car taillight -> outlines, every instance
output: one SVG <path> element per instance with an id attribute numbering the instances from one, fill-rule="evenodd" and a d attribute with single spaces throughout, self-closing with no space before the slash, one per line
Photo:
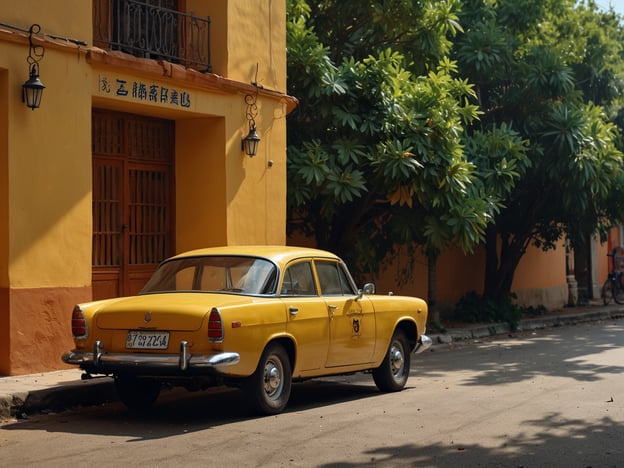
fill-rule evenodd
<path id="1" fill-rule="evenodd" d="M 208 338 L 210 342 L 219 342 L 223 341 L 224 333 L 223 325 L 221 316 L 219 312 L 216 308 L 213 308 L 210 313 L 208 323 Z"/>
<path id="2" fill-rule="evenodd" d="M 87 334 L 87 326 L 86 319 L 83 312 L 77 304 L 73 310 L 71 323 L 72 329 L 72 333 L 74 337 L 85 337 Z"/>

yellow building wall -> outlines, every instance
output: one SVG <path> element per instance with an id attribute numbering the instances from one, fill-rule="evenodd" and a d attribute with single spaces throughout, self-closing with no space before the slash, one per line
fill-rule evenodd
<path id="1" fill-rule="evenodd" d="M 198 16 L 209 16 L 213 18 L 227 18 L 227 21 L 212 21 L 211 25 L 213 73 L 244 83 L 257 82 L 264 87 L 285 92 L 286 88 L 286 19 L 285 0 L 255 0 L 221 1 L 186 0 L 187 11 L 191 11 Z"/>
<path id="2" fill-rule="evenodd" d="M 228 76 L 232 79 L 243 82 L 256 81 L 265 87 L 282 90 L 286 90 L 286 34 L 281 32 L 286 30 L 285 0 L 248 0 L 243 2 L 230 2 L 229 16 L 231 20 L 228 25 L 228 50 L 240 59 L 236 61 L 228 61 Z M 258 42 L 258 38 L 264 38 L 262 42 Z M 248 51 L 244 55 L 241 51 Z"/>
<path id="3" fill-rule="evenodd" d="M 90 283 L 90 254 L 76 258 L 75 262 L 66 263 L 67 252 L 91 237 L 90 215 L 91 201 L 90 89 L 85 84 L 90 73 L 83 55 L 74 47 L 64 47 L 57 42 L 42 42 L 35 38 L 35 44 L 45 47 L 45 54 L 40 63 L 40 77 L 45 86 L 41 108 L 34 111 L 27 108 L 21 101 L 21 86 L 28 77 L 27 57 L 29 50 L 27 37 L 20 37 L 11 42 L 4 42 L 0 51 L 0 67 L 8 69 L 3 91 L 7 95 L 5 110 L 7 123 L 1 127 L 7 134 L 2 172 L 7 181 L 5 191 L 8 222 L 8 236 L 2 239 L 6 244 L 10 280 L 1 286 L 26 287 L 55 286 L 60 282 L 67 286 L 84 286 Z M 90 4 L 79 0 L 66 2 L 60 1 L 40 2 L 26 0 L 0 6 L 0 16 L 6 22 L 12 22 L 27 29 L 31 24 L 25 18 L 37 11 L 42 20 L 49 16 L 50 21 L 42 25 L 42 32 L 72 34 L 83 41 L 89 38 L 91 29 L 77 26 L 69 17 L 57 14 L 60 6 L 70 9 L 80 16 L 90 15 Z M 77 218 L 84 221 L 77 225 L 73 221 Z M 84 258 L 89 259 L 85 267 Z"/>
<path id="4" fill-rule="evenodd" d="M 6 357 L 5 359 L 0 358 L 0 362 L 7 361 L 10 354 L 10 339 L 11 333 L 10 329 L 9 294 L 9 267 L 8 262 L 9 250 L 8 195 L 9 186 L 8 175 L 8 110 L 9 104 L 8 87 L 8 71 L 0 66 L 0 357 Z M 7 369 L 8 365 L 2 366 Z"/>
<path id="5" fill-rule="evenodd" d="M 6 288 L 9 284 L 9 271 L 8 267 L 9 249 L 9 225 L 8 221 L 9 205 L 9 177 L 8 162 L 9 156 L 8 147 L 9 115 L 9 73 L 7 69 L 1 68 L 2 60 L 2 55 L 0 55 L 0 288 Z M 5 309 L 0 301 L 0 311 Z M 4 330 L 0 328 L 0 333 Z"/>
<path id="6" fill-rule="evenodd" d="M 233 157 L 228 157 L 226 163 L 230 177 L 228 177 L 228 238 L 230 244 L 266 244 L 285 245 L 286 238 L 286 106 L 282 104 L 269 106 L 267 101 L 261 101 L 259 116 L 256 120 L 258 131 L 262 139 L 259 146 L 258 154 L 252 158 L 245 156 L 241 161 L 240 156 L 241 139 L 248 133 L 247 125 L 236 135 L 232 144 Z"/>
<path id="7" fill-rule="evenodd" d="M 31 24 L 36 23 L 41 26 L 41 32 L 47 33 L 84 41 L 90 44 L 92 40 L 92 24 L 91 20 L 92 2 L 88 0 L 5 0 L 0 3 L 0 21 L 4 23 L 19 26 L 27 30 Z M 26 70 L 26 64 L 25 59 L 27 51 L 22 60 Z M 43 83 L 47 86 L 46 82 L 42 79 Z"/>
<path id="8" fill-rule="evenodd" d="M 212 73 L 220 76 L 224 76 L 232 78 L 228 73 L 228 63 L 230 54 L 227 45 L 228 32 L 231 21 L 228 15 L 228 1 L 185 0 L 186 6 L 186 10 L 200 17 L 208 17 L 212 18 L 210 28 L 211 46 L 211 57 Z M 218 21 L 214 20 L 219 17 Z"/>
<path id="9" fill-rule="evenodd" d="M 229 173 L 234 176 L 228 188 L 229 202 L 228 207 L 228 218 L 232 220 L 228 235 L 231 244 L 286 244 L 285 224 L 286 218 L 286 159 L 281 157 L 286 154 L 286 122 L 287 108 L 284 102 L 272 105 L 264 99 L 258 99 L 258 116 L 256 122 L 261 141 L 258 155 L 252 159 L 246 157 L 241 168 L 236 158 L 228 158 L 227 163 L 230 167 Z M 248 0 L 228 3 L 227 45 L 226 49 L 229 56 L 225 73 L 228 78 L 245 83 L 256 83 L 262 88 L 286 92 L 286 13 L 284 0 Z M 238 138 L 246 136 L 249 127 L 245 124 Z M 234 146 L 240 147 L 240 141 L 234 141 Z"/>
<path id="10" fill-rule="evenodd" d="M 180 252 L 206 246 L 227 245 L 227 211 L 226 180 L 222 176 L 225 171 L 225 123 L 223 118 L 181 119 L 176 124 L 176 198 L 176 251 Z"/>
<path id="11" fill-rule="evenodd" d="M 46 49 L 40 64 L 40 77 L 45 86 L 41 108 L 32 112 L 21 102 L 21 86 L 28 77 L 27 57 L 29 52 L 28 39 L 25 33 L 9 32 L 1 35 L 0 59 L 2 107 L 0 123 L 4 135 L 0 140 L 0 178 L 3 182 L 0 197 L 3 232 L 0 236 L 0 327 L 2 334 L 0 373 L 21 373 L 59 367 L 59 349 L 70 345 L 68 315 L 76 301 L 90 299 L 90 249 L 80 249 L 91 242 L 91 225 L 90 90 L 84 85 L 89 73 L 84 57 L 77 48 L 55 40 L 33 41 Z M 33 11 L 37 11 L 42 32 L 87 40 L 90 35 L 90 26 L 75 22 L 58 11 L 71 11 L 80 16 L 90 14 L 90 2 L 73 1 L 39 2 L 26 0 L 22 2 L 5 2 L 0 5 L 0 16 L 3 22 L 29 29 Z"/>
<path id="12" fill-rule="evenodd" d="M 212 17 L 211 41 L 213 73 L 203 74 L 178 66 L 92 49 L 92 2 L 84 0 L 24 0 L 0 3 L 0 21 L 28 30 L 35 16 L 43 34 L 33 39 L 46 50 L 40 65 L 40 77 L 45 86 L 41 108 L 31 111 L 21 101 L 21 86 L 28 77 L 28 34 L 0 26 L 0 375 L 13 375 L 61 368 L 60 354 L 72 346 L 69 320 L 74 304 L 91 300 L 92 200 L 91 112 L 94 107 L 175 120 L 176 133 L 175 160 L 176 209 L 175 232 L 176 252 L 203 246 L 230 244 L 285 244 L 286 203 L 286 115 L 297 103 L 286 95 L 285 0 L 234 0 L 215 2 L 186 0 L 187 11 Z M 187 109 L 123 98 L 102 90 L 103 79 L 147 82 L 188 92 L 192 99 Z M 240 143 L 249 130 L 244 95 L 257 93 L 257 129 L 262 139 L 255 158 L 244 155 Z M 86 46 L 49 38 L 51 34 L 86 42 Z"/>

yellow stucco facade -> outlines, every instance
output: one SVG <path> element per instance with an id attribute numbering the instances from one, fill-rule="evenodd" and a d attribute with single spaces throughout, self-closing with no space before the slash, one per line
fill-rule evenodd
<path id="1" fill-rule="evenodd" d="M 69 321 L 73 304 L 92 299 L 93 177 L 92 113 L 95 109 L 174 121 L 175 143 L 173 151 L 175 216 L 173 220 L 173 253 L 199 247 L 229 244 L 285 244 L 286 204 L 286 116 L 296 105 L 296 100 L 286 95 L 285 0 L 178 1 L 178 9 L 211 19 L 210 42 L 212 71 L 205 74 L 165 60 L 142 58 L 93 46 L 93 13 L 97 0 L 25 0 L 0 3 L 0 213 L 0 376 L 61 369 L 60 353 L 72 346 Z M 21 100 L 22 83 L 28 78 L 29 26 L 34 23 L 41 25 L 40 33 L 32 36 L 33 44 L 46 50 L 39 64 L 40 77 L 45 86 L 41 107 L 31 111 Z M 245 95 L 257 95 L 257 114 L 255 120 L 261 140 L 256 157 L 244 155 L 240 141 L 248 132 Z M 122 91 L 142 85 L 160 92 L 161 100 Z M 184 102 L 161 98 L 175 92 Z"/>

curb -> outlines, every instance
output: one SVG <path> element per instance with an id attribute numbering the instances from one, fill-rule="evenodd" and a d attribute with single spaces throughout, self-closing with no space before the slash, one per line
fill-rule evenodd
<path id="1" fill-rule="evenodd" d="M 118 400 L 112 377 L 97 377 L 87 380 L 80 380 L 80 370 L 72 369 L 65 371 L 56 371 L 36 375 L 0 377 L 0 421 L 27 418 L 29 414 L 57 412 L 72 408 L 98 405 Z M 575 325 L 581 323 L 594 322 L 624 318 L 624 307 L 617 306 L 610 309 L 590 310 L 595 307 L 589 307 L 583 312 L 552 315 L 521 320 L 517 329 L 513 333 L 555 327 Z M 434 346 L 487 337 L 512 333 L 508 324 L 494 323 L 465 328 L 448 329 L 444 334 L 429 334 Z"/>
<path id="2" fill-rule="evenodd" d="M 12 419 L 24 419 L 30 414 L 57 412 L 80 406 L 93 406 L 118 400 L 114 386 L 113 379 L 109 377 L 95 377 L 89 380 L 76 380 L 59 383 L 52 383 L 48 386 L 43 386 L 39 389 L 13 390 L 6 394 L 0 394 L 0 421 Z M 28 379 L 33 378 L 30 376 L 5 377 L 3 378 Z"/>
<path id="3" fill-rule="evenodd" d="M 53 387 L 43 390 L 29 392 L 26 399 L 21 407 L 15 407 L 20 409 L 22 413 L 29 414 L 61 411 L 76 406 L 93 406 L 109 402 L 118 400 L 114 386 L 112 377 L 96 377 L 91 380 L 73 382 L 60 386 Z"/>
<path id="4" fill-rule="evenodd" d="M 619 309 L 573 313 L 526 319 L 521 320 L 516 330 L 511 330 L 509 324 L 501 323 L 494 323 L 467 328 L 449 329 L 446 333 L 429 335 L 435 344 L 447 344 L 460 341 L 507 334 L 515 332 L 519 332 L 564 326 L 570 326 L 582 323 L 617 319 L 624 318 L 624 308 L 617 308 Z"/>

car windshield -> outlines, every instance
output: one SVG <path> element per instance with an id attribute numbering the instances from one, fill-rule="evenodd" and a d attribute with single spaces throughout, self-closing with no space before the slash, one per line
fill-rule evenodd
<path id="1" fill-rule="evenodd" d="M 196 256 L 169 260 L 160 266 L 139 294 L 180 291 L 219 292 L 254 294 L 274 294 L 277 282 L 277 266 L 266 259 L 240 256 Z"/>

